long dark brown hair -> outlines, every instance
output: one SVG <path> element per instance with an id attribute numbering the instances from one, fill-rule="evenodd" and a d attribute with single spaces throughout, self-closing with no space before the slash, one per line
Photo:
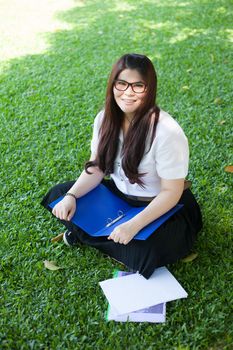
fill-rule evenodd
<path id="1" fill-rule="evenodd" d="M 122 167 L 131 184 L 136 183 L 143 187 L 143 182 L 140 178 L 145 174 L 138 174 L 138 167 L 145 151 L 146 140 L 152 125 L 152 130 L 150 144 L 151 147 L 154 138 L 160 110 L 156 104 L 157 78 L 155 70 L 153 65 L 149 58 L 143 55 L 135 54 L 126 54 L 119 59 L 114 65 L 108 81 L 104 114 L 102 124 L 99 133 L 99 141 L 96 159 L 93 161 L 88 161 L 85 165 L 86 172 L 89 173 L 88 168 L 92 166 L 97 166 L 107 175 L 113 173 L 114 169 L 114 161 L 117 154 L 119 134 L 124 118 L 124 113 L 117 104 L 114 97 L 113 90 L 114 82 L 122 71 L 126 69 L 130 69 L 137 70 L 142 77 L 147 87 L 146 94 L 135 114 L 133 121 L 130 125 L 124 140 L 122 151 Z M 155 117 L 152 124 L 152 115 L 155 115 Z"/>

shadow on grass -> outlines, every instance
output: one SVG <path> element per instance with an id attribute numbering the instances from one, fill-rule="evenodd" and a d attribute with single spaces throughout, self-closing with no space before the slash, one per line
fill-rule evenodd
<path id="1" fill-rule="evenodd" d="M 150 56 L 158 69 L 159 83 L 158 101 L 160 105 L 177 117 L 189 138 L 191 151 L 190 174 L 201 200 L 206 200 L 212 195 L 225 198 L 227 194 L 229 175 L 224 174 L 223 169 L 229 162 L 230 139 L 229 116 L 230 90 L 229 68 L 230 62 L 229 52 L 230 42 L 229 37 L 230 11 L 226 1 L 211 5 L 197 1 L 193 2 L 166 2 L 146 1 L 136 4 L 132 1 L 119 4 L 115 2 L 85 1 L 79 6 L 59 15 L 58 18 L 73 25 L 72 30 L 48 34 L 50 49 L 44 54 L 27 56 L 23 58 L 11 60 L 9 67 L 1 77 L 1 111 L 2 129 L 1 146 L 4 156 L 2 177 L 6 193 L 15 193 L 15 186 L 19 189 L 16 197 L 34 193 L 41 195 L 51 183 L 76 177 L 88 156 L 93 119 L 103 103 L 107 78 L 112 64 L 118 57 L 126 52 L 142 52 Z"/>
<path id="2" fill-rule="evenodd" d="M 76 178 L 89 154 L 89 147 L 94 117 L 103 104 L 107 77 L 113 63 L 118 57 L 127 52 L 137 52 L 147 54 L 153 61 L 158 71 L 159 83 L 158 99 L 160 106 L 175 116 L 184 129 L 190 141 L 191 154 L 190 177 L 203 208 L 205 226 L 199 241 L 199 259 L 191 265 L 175 264 L 176 275 L 187 285 L 192 284 L 190 294 L 196 303 L 198 299 L 196 292 L 200 285 L 204 291 L 213 289 L 219 278 L 223 278 L 224 266 L 228 266 L 230 231 L 230 176 L 222 170 L 230 161 L 230 77 L 230 6 L 226 0 L 214 4 L 201 1 L 184 2 L 174 1 L 147 1 L 142 2 L 83 1 L 83 5 L 58 15 L 59 19 L 71 24 L 74 28 L 47 35 L 50 46 L 47 52 L 40 55 L 30 55 L 17 59 L 12 59 L 0 78 L 1 147 L 2 161 L 1 175 L 3 200 L 2 231 L 2 247 L 7 247 L 11 239 L 13 243 L 9 256 L 13 256 L 15 249 L 24 250 L 24 259 L 29 258 L 31 248 L 37 260 L 44 257 L 40 245 L 45 240 L 43 231 L 58 228 L 56 224 L 44 218 L 45 214 L 39 204 L 40 198 L 52 184 Z M 178 332 L 176 345 L 184 344 L 194 349 L 203 348 L 221 336 L 225 337 L 224 325 L 219 326 L 217 314 L 221 312 L 221 300 L 211 312 L 205 304 L 213 302 L 210 296 L 201 293 L 201 305 L 207 312 L 202 321 L 197 318 L 190 320 L 181 315 L 191 331 Z M 173 332 L 180 319 L 179 311 L 173 310 L 174 314 L 170 326 Z M 145 344 L 152 347 L 154 332 L 159 333 L 160 327 L 156 331 L 149 329 Z M 99 255 L 86 250 L 88 257 L 105 264 Z M 175 346 L 167 333 L 162 336 L 160 350 L 163 342 Z M 229 295 L 221 283 L 217 289 L 228 301 Z M 96 331 L 90 335 L 89 344 L 96 340 Z M 25 249 L 28 239 L 35 242 Z M 102 325 L 106 334 L 110 328 Z M 52 254 L 45 242 L 45 249 Z M 203 278 L 203 269 L 208 272 Z M 114 344 L 110 336 L 109 345 Z M 50 348 L 57 345 L 50 342 Z M 201 325 L 194 331 L 199 321 Z M 225 264 L 219 265 L 220 260 Z"/>

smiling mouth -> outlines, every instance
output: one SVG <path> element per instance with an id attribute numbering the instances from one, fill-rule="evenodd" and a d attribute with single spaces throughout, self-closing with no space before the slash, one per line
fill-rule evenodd
<path id="1" fill-rule="evenodd" d="M 129 100 L 123 99 L 123 102 L 127 104 L 131 104 L 137 102 L 134 100 Z"/>

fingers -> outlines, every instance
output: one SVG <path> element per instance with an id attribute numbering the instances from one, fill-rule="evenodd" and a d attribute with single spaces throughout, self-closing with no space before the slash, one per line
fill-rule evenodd
<path id="1" fill-rule="evenodd" d="M 120 235 L 117 228 L 115 229 L 114 229 L 108 238 L 109 239 L 113 240 L 115 243 L 120 243 Z"/>
<path id="2" fill-rule="evenodd" d="M 69 222 L 71 220 L 75 212 L 75 208 L 72 208 L 69 213 L 67 219 Z"/>
<path id="3" fill-rule="evenodd" d="M 56 206 L 55 206 L 52 211 L 53 215 L 55 215 L 58 219 L 63 220 L 67 220 L 68 218 L 68 211 L 64 208 L 60 208 Z"/>
<path id="4" fill-rule="evenodd" d="M 67 214 L 66 210 L 62 211 L 60 219 L 63 220 L 67 220 L 68 215 Z"/>
<path id="5" fill-rule="evenodd" d="M 128 239 L 119 234 L 114 233 L 114 230 L 110 235 L 109 237 L 108 235 L 108 240 L 112 240 L 116 243 L 122 244 L 126 245 L 129 241 Z"/>
<path id="6" fill-rule="evenodd" d="M 69 200 L 71 199 L 67 197 L 66 196 L 63 200 L 56 204 L 52 211 L 52 214 L 56 216 L 57 218 L 61 220 L 70 221 L 72 218 L 75 212 L 76 208 L 76 201 Z"/>

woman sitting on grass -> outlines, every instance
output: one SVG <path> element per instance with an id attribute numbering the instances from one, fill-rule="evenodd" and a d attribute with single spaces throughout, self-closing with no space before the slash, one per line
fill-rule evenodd
<path id="1" fill-rule="evenodd" d="M 51 189 L 42 202 L 47 209 L 51 210 L 48 205 L 62 195 L 66 196 L 53 208 L 52 213 L 68 228 L 63 237 L 67 245 L 72 246 L 81 242 L 96 248 L 124 264 L 129 268 L 142 274 L 145 278 L 149 278 L 156 267 L 163 266 L 174 262 L 190 253 L 198 232 L 202 226 L 201 214 L 197 203 L 190 189 L 185 189 L 184 184 L 188 169 L 189 152 L 187 138 L 178 123 L 167 113 L 161 110 L 155 103 L 156 98 L 157 80 L 156 73 L 152 63 L 146 56 L 137 54 L 126 54 L 117 61 L 113 68 L 109 78 L 106 95 L 105 108 L 95 117 L 93 136 L 91 143 L 91 157 L 76 182 L 72 181 L 57 185 Z M 95 188 L 101 182 L 113 192 L 133 206 L 146 206 L 144 210 L 128 221 L 117 226 L 108 237 L 92 237 L 73 224 L 71 219 L 76 210 L 76 200 Z M 176 205 L 178 203 L 185 205 L 144 241 L 132 239 L 140 230 Z M 110 180 L 104 179 L 105 175 L 110 175 Z"/>

